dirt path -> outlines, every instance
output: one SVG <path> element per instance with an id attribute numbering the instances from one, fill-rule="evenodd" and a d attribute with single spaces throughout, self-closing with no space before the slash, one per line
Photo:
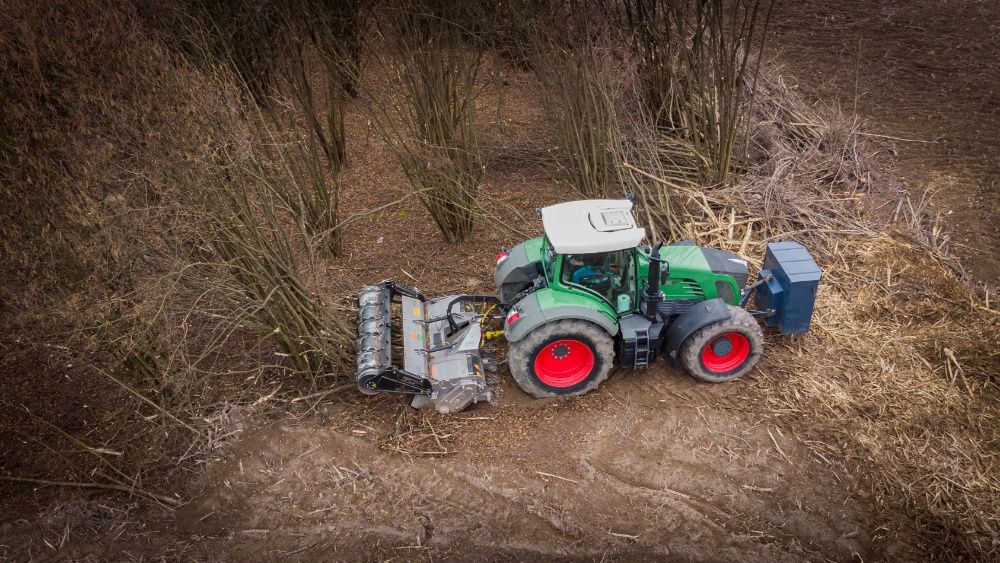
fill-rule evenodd
<path id="1" fill-rule="evenodd" d="M 643 373 L 618 370 L 604 386 L 583 398 L 559 401 L 531 399 L 505 378 L 500 406 L 482 404 L 455 416 L 410 411 L 397 398 L 351 398 L 306 414 L 248 427 L 219 451 L 224 455 L 192 478 L 184 495 L 191 499 L 171 513 L 146 505 L 129 507 L 95 493 L 86 501 L 76 492 L 50 496 L 49 508 L 36 518 L 0 525 L 0 559 L 131 559 L 147 556 L 181 560 L 429 560 L 480 561 L 588 560 L 845 561 L 919 558 L 919 551 L 892 535 L 907 536 L 896 521 L 881 521 L 868 487 L 858 482 L 843 467 L 808 446 L 809 430 L 776 424 L 773 413 L 761 409 L 755 376 L 726 385 L 703 385 L 659 363 Z"/>
<path id="2" fill-rule="evenodd" d="M 884 557 L 886 544 L 873 542 L 871 507 L 848 476 L 837 474 L 804 447 L 789 429 L 776 427 L 746 403 L 752 381 L 725 386 L 699 386 L 673 370 L 659 367 L 637 375 L 619 372 L 609 385 L 580 401 L 532 401 L 514 387 L 504 389 L 504 407 L 481 406 L 456 417 L 421 414 L 408 443 L 396 445 L 405 451 L 448 449 L 454 453 L 442 456 L 401 455 L 375 445 L 382 426 L 379 421 L 358 419 L 339 424 L 358 406 L 250 431 L 234 446 L 232 457 L 210 469 L 200 482 L 205 492 L 177 512 L 175 533 L 185 540 L 200 539 L 190 555 L 227 553 L 229 557 L 278 559 L 292 554 L 302 560 L 352 559 L 362 552 L 374 558 L 466 559 L 576 559 L 850 560 L 856 553 L 865 559 Z"/>
<path id="3" fill-rule="evenodd" d="M 928 142 L 894 141 L 900 176 L 912 197 L 919 198 L 927 188 L 937 193 L 933 200 L 952 236 L 954 250 L 978 281 L 1000 289 L 1000 105 L 1000 5 L 994 0 L 964 1 L 919 0 L 908 2 L 847 0 L 842 2 L 806 1 L 780 2 L 773 23 L 772 49 L 798 85 L 819 100 L 837 99 L 844 108 L 857 110 L 876 133 Z"/>

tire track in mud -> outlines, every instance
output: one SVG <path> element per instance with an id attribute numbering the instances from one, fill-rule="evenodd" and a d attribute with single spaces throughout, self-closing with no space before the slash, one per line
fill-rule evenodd
<path id="1" fill-rule="evenodd" d="M 791 551 L 782 551 L 787 557 L 820 556 L 832 551 L 848 557 L 854 552 L 864 552 L 864 544 L 870 540 L 865 531 L 864 512 L 839 506 L 851 499 L 851 493 L 840 484 L 810 474 L 815 468 L 804 448 L 782 435 L 782 455 L 772 453 L 779 443 L 769 429 L 757 424 L 741 429 L 732 427 L 732 421 L 720 417 L 718 412 L 705 413 L 689 406 L 671 409 L 672 421 L 658 423 L 655 418 L 646 418 L 637 425 L 644 430 L 627 445 L 596 442 L 581 461 L 597 472 L 595 479 L 606 479 L 624 494 L 650 495 L 674 507 L 681 505 L 715 526 L 717 532 L 730 536 L 745 535 L 756 540 L 793 546 Z M 698 447 L 707 443 L 712 447 Z"/>

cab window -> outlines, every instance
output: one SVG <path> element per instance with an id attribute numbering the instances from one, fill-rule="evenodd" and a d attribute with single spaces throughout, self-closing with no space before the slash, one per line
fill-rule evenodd
<path id="1" fill-rule="evenodd" d="M 561 280 L 563 284 L 580 286 L 600 295 L 607 300 L 620 312 L 631 309 L 634 303 L 635 273 L 633 253 L 631 249 L 604 253 L 573 254 L 565 255 L 562 264 Z"/>

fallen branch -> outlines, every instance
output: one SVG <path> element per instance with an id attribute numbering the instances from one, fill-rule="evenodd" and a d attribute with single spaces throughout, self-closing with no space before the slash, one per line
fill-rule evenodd
<path id="1" fill-rule="evenodd" d="M 905 142 L 912 142 L 930 144 L 934 144 L 938 142 L 940 138 L 930 140 L 906 138 L 894 136 L 863 132 L 856 132 L 855 134 L 859 135 Z"/>
<path id="2" fill-rule="evenodd" d="M 353 222 L 366 216 L 372 215 L 395 205 L 399 204 L 416 195 L 430 191 L 431 188 L 420 189 L 414 190 L 395 200 L 364 212 L 358 213 L 351 216 L 334 226 L 332 230 L 342 229 Z"/>
<path id="3" fill-rule="evenodd" d="M 178 423 L 197 435 L 202 435 L 201 431 L 184 422 L 164 408 L 141 393 L 104 370 L 96 367 L 95 369 L 128 391 L 135 396 L 158 410 L 166 416 Z"/>
<path id="4" fill-rule="evenodd" d="M 146 497 L 176 506 L 182 502 L 178 499 L 162 495 L 155 494 L 121 485 L 101 483 L 65 481 L 55 481 L 40 479 L 16 477 L 12 476 L 0 476 L 0 480 L 4 481 L 51 486 L 82 488 L 113 490 Z"/>

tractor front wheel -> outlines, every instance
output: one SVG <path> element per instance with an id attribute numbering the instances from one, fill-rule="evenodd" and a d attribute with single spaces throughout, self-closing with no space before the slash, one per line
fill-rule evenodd
<path id="1" fill-rule="evenodd" d="M 700 380 L 713 383 L 727 382 L 739 378 L 751 370 L 760 358 L 763 348 L 763 333 L 758 323 L 745 309 L 729 306 L 731 315 L 729 319 L 714 323 L 700 329 L 686 339 L 679 350 L 680 363 L 691 375 Z"/>
<path id="2" fill-rule="evenodd" d="M 562 320 L 549 323 L 535 329 L 522 339 L 509 345 L 509 364 L 512 375 L 519 386 L 527 393 L 537 398 L 582 395 L 594 389 L 607 378 L 614 363 L 614 349 L 612 337 L 601 328 L 589 322 L 577 320 Z"/>

